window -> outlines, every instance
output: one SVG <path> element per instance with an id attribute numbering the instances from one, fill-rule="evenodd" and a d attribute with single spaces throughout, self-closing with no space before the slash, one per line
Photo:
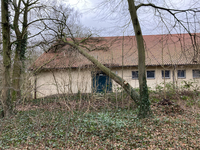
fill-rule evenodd
<path id="1" fill-rule="evenodd" d="M 162 78 L 170 78 L 170 70 L 164 70 L 166 71 L 162 70 Z"/>
<path id="2" fill-rule="evenodd" d="M 132 71 L 132 79 L 138 79 L 138 71 Z"/>
<path id="3" fill-rule="evenodd" d="M 147 79 L 154 79 L 155 77 L 155 71 L 147 71 Z"/>
<path id="4" fill-rule="evenodd" d="M 178 70 L 177 74 L 178 78 L 186 78 L 186 71 L 184 70 Z"/>
<path id="5" fill-rule="evenodd" d="M 200 78 L 200 70 L 192 70 L 193 74 L 193 78 Z"/>

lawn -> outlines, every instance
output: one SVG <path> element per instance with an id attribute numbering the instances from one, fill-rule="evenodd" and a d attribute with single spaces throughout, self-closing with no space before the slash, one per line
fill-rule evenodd
<path id="1" fill-rule="evenodd" d="M 107 97 L 93 99 L 90 97 L 83 99 L 77 100 L 49 99 L 32 100 L 17 105 L 16 115 L 10 118 L 6 118 L 0 119 L 0 149 L 95 149 L 99 150 L 110 149 L 200 149 L 200 114 L 199 107 L 193 103 L 189 104 L 195 100 L 182 98 L 176 100 L 169 100 L 173 104 L 166 105 L 161 102 L 155 102 L 160 98 L 153 95 L 151 96 L 153 117 L 151 118 L 139 120 L 137 117 L 137 110 L 130 102 L 130 100 L 124 99 L 124 108 L 120 107 L 121 103 L 119 102 L 116 108 L 116 102 Z"/>

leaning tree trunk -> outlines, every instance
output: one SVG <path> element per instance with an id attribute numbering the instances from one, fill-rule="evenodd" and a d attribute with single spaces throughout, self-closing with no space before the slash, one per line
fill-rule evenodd
<path id="1" fill-rule="evenodd" d="M 1 0 L 1 8 L 2 26 L 3 44 L 3 80 L 2 97 L 1 101 L 2 103 L 4 115 L 5 117 L 9 117 L 13 112 L 13 106 L 10 95 L 10 76 L 11 60 L 11 56 L 10 58 L 11 53 L 10 38 L 10 33 L 9 16 L 8 5 L 9 1 L 7 0 Z"/>
<path id="2" fill-rule="evenodd" d="M 150 115 L 151 112 L 149 99 L 148 90 L 146 82 L 146 77 L 145 60 L 145 51 L 143 38 L 139 22 L 137 15 L 136 9 L 135 5 L 134 0 L 128 0 L 129 8 L 129 10 L 133 26 L 135 34 L 136 40 L 137 40 L 138 56 L 138 68 L 139 72 L 138 76 L 139 80 L 140 96 L 139 114 L 138 115 L 139 118 L 144 118 Z"/>
<path id="3" fill-rule="evenodd" d="M 112 71 L 103 65 L 97 60 L 92 56 L 90 55 L 77 45 L 73 43 L 70 43 L 66 41 L 65 42 L 73 47 L 78 50 L 78 52 L 88 59 L 89 60 L 95 65 L 108 76 L 124 88 L 125 91 L 129 94 L 136 104 L 138 107 L 139 103 L 139 95 L 133 88 L 130 84 L 120 77 L 112 72 Z"/>

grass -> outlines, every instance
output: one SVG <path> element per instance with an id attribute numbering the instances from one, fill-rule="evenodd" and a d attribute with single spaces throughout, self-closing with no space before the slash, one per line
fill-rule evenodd
<path id="1" fill-rule="evenodd" d="M 192 104 L 188 106 L 188 100 L 195 101 L 190 98 L 185 98 L 174 101 L 175 104 L 171 106 L 163 106 L 156 103 L 152 103 L 152 111 L 154 116 L 151 118 L 140 120 L 136 117 L 137 109 L 127 107 L 115 109 L 112 98 L 110 101 L 104 99 L 98 100 L 85 101 L 80 104 L 77 100 L 68 102 L 64 106 L 62 102 L 50 100 L 48 103 L 44 103 L 42 99 L 38 100 L 34 100 L 23 105 L 21 103 L 17 108 L 17 114 L 11 118 L 6 118 L 0 119 L 0 149 L 95 149 L 99 150 L 110 149 L 200 149 L 200 113 L 199 108 Z M 155 98 L 152 95 L 151 98 Z M 130 104 L 128 102 L 124 104 Z"/>

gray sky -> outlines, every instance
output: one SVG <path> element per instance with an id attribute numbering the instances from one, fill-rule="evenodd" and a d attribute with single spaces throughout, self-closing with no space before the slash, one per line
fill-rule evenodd
<path id="1" fill-rule="evenodd" d="M 100 30 L 100 32 L 104 32 L 99 34 L 103 35 L 108 36 L 113 34 L 112 31 L 115 27 L 115 24 L 108 19 L 110 18 L 104 19 L 102 19 L 103 15 L 98 13 L 96 8 L 98 4 L 97 1 L 94 0 L 68 0 L 71 6 L 78 10 L 82 13 L 81 19 L 81 23 L 85 26 L 90 28 L 91 29 L 95 29 Z M 98 1 L 99 2 L 100 0 Z"/>
<path id="2" fill-rule="evenodd" d="M 116 11 L 113 8 L 112 13 L 112 15 L 108 10 L 112 9 L 109 5 L 102 11 L 102 7 L 97 7 L 100 2 L 105 0 L 69 0 L 65 3 L 70 3 L 72 7 L 73 7 L 78 10 L 82 13 L 81 20 L 81 22 L 83 25 L 92 29 L 96 29 L 100 30 L 100 36 L 107 36 L 130 35 L 134 35 L 131 23 L 128 28 L 127 26 L 122 28 L 122 26 L 126 25 L 130 18 L 128 12 L 127 4 L 126 0 L 124 0 L 124 7 L 123 11 L 120 9 Z M 168 33 L 170 29 L 172 33 L 182 32 L 186 32 L 184 30 L 180 28 L 174 29 L 172 30 L 174 24 L 172 23 L 174 20 L 172 16 L 166 14 L 168 13 L 165 12 L 161 12 L 165 14 L 165 18 L 166 22 L 168 25 L 168 29 L 164 27 L 164 24 L 160 21 L 159 17 L 156 17 L 155 14 L 159 15 L 157 11 L 157 14 L 154 9 L 149 8 L 145 7 L 147 8 L 140 8 L 138 11 L 139 18 L 143 34 L 157 34 Z M 157 2 L 156 5 L 179 9 L 183 9 L 188 8 L 195 7 L 199 5 L 199 2 L 196 0 L 153 0 L 153 2 Z M 182 14 L 181 18 L 184 19 L 184 15 L 186 14 Z M 139 0 L 144 2 L 147 0 Z M 107 16 L 107 14 L 111 14 L 110 16 Z M 118 15 L 120 17 L 114 17 Z M 95 10 L 93 9 L 96 8 Z"/>

